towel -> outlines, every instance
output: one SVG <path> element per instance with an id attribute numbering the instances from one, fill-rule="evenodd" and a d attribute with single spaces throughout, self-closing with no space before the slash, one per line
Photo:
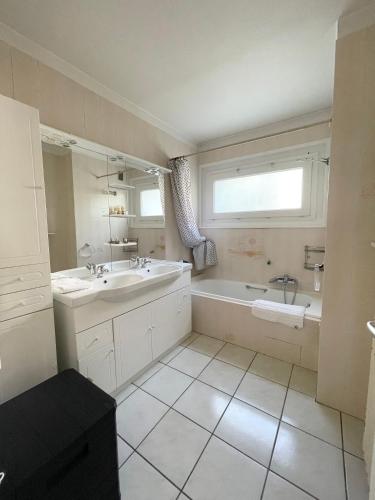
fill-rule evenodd
<path id="1" fill-rule="evenodd" d="M 60 277 L 60 278 L 52 280 L 52 285 L 53 291 L 58 293 L 62 293 L 62 294 L 91 288 L 91 283 L 77 278 Z"/>
<path id="2" fill-rule="evenodd" d="M 263 300 L 255 300 L 252 305 L 252 314 L 258 318 L 283 324 L 290 327 L 298 329 L 303 328 L 303 324 L 305 311 L 305 306 L 300 306 L 285 304 Z"/>
<path id="3" fill-rule="evenodd" d="M 206 239 L 193 248 L 193 254 L 195 266 L 196 270 L 199 271 L 205 269 L 206 267 L 216 265 L 218 261 L 217 260 L 216 247 L 214 242 L 208 239 Z"/>

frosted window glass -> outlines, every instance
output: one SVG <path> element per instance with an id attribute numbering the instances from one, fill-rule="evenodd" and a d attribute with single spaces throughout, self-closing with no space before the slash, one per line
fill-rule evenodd
<path id="1" fill-rule="evenodd" d="M 303 178 L 303 167 L 279 171 L 263 173 L 233 178 L 218 180 L 214 182 L 214 213 L 270 211 L 279 210 L 298 209 L 302 208 Z"/>
<path id="2" fill-rule="evenodd" d="M 162 216 L 163 214 L 161 203 L 160 193 L 160 189 L 148 189 L 140 191 L 140 214 L 142 217 L 155 216 Z"/>

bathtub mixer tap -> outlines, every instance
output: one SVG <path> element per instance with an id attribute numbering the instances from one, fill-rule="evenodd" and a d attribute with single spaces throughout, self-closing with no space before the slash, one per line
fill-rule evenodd
<path id="1" fill-rule="evenodd" d="M 269 280 L 269 283 L 275 283 L 281 286 L 283 290 L 284 294 L 284 303 L 287 304 L 287 297 L 286 293 L 288 285 L 292 285 L 294 289 L 294 293 L 291 304 L 293 305 L 295 301 L 298 287 L 298 279 L 289 275 L 289 274 L 285 273 L 284 275 L 275 276 Z"/>

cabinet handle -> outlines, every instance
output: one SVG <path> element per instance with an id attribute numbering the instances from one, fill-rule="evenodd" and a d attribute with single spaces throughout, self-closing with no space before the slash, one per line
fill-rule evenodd
<path id="1" fill-rule="evenodd" d="M 89 343 L 87 347 L 88 347 L 92 346 L 95 342 L 99 341 L 99 337 L 95 337 L 91 342 L 92 343 Z"/>
<path id="2" fill-rule="evenodd" d="M 146 335 L 152 333 L 152 328 L 154 327 L 150 326 L 146 329 L 145 334 Z"/>

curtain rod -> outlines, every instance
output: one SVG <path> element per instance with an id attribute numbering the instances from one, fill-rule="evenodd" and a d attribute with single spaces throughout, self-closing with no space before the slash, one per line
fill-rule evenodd
<path id="1" fill-rule="evenodd" d="M 301 127 L 297 127 L 282 131 L 283 132 L 278 132 L 253 138 L 222 146 L 212 148 L 187 154 L 172 158 L 172 160 L 180 158 L 186 158 L 223 149 L 240 145 L 257 141 L 282 135 L 288 133 L 304 130 L 317 126 L 325 124 L 331 125 L 332 119 L 322 121 L 318 122 L 308 125 Z"/>

